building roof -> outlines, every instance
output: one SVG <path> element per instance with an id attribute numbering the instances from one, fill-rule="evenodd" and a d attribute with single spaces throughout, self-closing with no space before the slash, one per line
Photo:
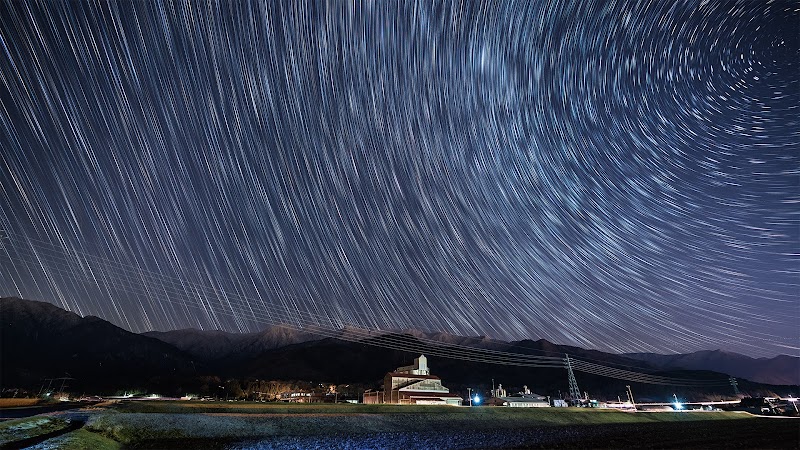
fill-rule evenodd
<path id="1" fill-rule="evenodd" d="M 511 396 L 509 397 L 500 397 L 502 400 L 512 402 L 520 402 L 518 403 L 526 402 L 530 402 L 534 403 L 539 402 L 547 402 L 546 397 L 530 396 Z"/>
<path id="2" fill-rule="evenodd" d="M 440 380 L 439 376 L 427 375 L 418 375 L 400 372 L 390 372 L 386 374 L 389 376 L 400 378 L 426 379 L 435 379 Z"/>
<path id="3" fill-rule="evenodd" d="M 464 399 L 460 395 L 451 393 L 436 393 L 428 391 L 403 391 L 409 395 L 409 397 L 416 398 L 453 398 Z"/>

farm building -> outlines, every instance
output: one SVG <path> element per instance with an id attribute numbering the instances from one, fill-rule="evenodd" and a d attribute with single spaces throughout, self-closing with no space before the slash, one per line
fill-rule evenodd
<path id="1" fill-rule="evenodd" d="M 460 396 L 450 393 L 448 388 L 444 387 L 439 377 L 431 375 L 427 363 L 427 359 L 424 355 L 414 359 L 414 365 L 399 367 L 395 371 L 387 373 L 384 379 L 384 391 L 364 392 L 363 403 L 420 404 L 430 404 L 461 405 L 463 400 Z"/>

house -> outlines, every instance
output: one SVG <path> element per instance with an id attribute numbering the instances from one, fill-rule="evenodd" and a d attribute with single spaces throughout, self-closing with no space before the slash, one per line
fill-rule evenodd
<path id="1" fill-rule="evenodd" d="M 368 391 L 364 393 L 363 402 L 373 404 L 379 403 L 396 404 L 420 404 L 461 405 L 464 399 L 458 395 L 450 393 L 448 388 L 442 385 L 442 381 L 439 377 L 431 375 L 427 363 L 427 359 L 424 355 L 414 359 L 414 365 L 399 367 L 395 371 L 387 373 L 384 379 L 384 391 Z"/>

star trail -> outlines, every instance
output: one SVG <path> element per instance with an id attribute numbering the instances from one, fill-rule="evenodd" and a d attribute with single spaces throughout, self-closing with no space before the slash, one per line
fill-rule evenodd
<path id="1" fill-rule="evenodd" d="M 374 329 L 419 329 L 509 339 L 533 338 L 612 351 L 688 351 L 720 348 L 758 356 L 800 352 L 800 254 L 800 76 L 800 1 L 581 1 L 551 0 L 488 2 L 328 2 L 4 1 L 0 7 L 0 294 L 48 301 L 84 315 L 97 315 L 133 331 L 197 328 L 254 331 L 274 322 Z"/>

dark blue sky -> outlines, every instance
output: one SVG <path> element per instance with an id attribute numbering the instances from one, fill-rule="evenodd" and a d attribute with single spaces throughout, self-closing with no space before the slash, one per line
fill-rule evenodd
<path id="1" fill-rule="evenodd" d="M 0 225 L 7 232 L 0 253 L 0 293 L 49 301 L 80 313 L 97 315 L 134 331 L 191 327 L 249 331 L 274 323 L 345 325 L 384 329 L 413 328 L 508 339 L 537 338 L 614 351 L 684 351 L 719 348 L 755 355 L 798 354 L 800 213 L 798 33 L 800 2 L 555 1 L 486 3 L 336 2 L 5 2 L 0 5 Z"/>

